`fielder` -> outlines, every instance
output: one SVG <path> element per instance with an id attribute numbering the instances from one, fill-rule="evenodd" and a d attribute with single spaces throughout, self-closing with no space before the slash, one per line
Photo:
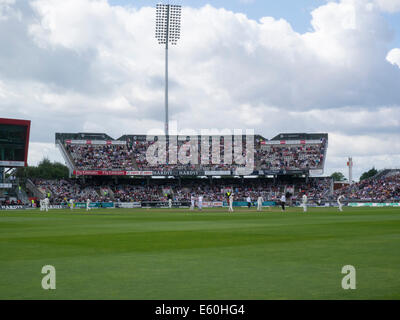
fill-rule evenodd
<path id="1" fill-rule="evenodd" d="M 198 208 L 201 212 L 202 211 L 203 203 L 202 205 L 203 197 L 202 195 L 199 195 L 198 200 Z"/>
<path id="2" fill-rule="evenodd" d="M 263 197 L 261 196 L 259 196 L 257 200 L 257 211 L 262 211 L 262 209 Z"/>
<path id="3" fill-rule="evenodd" d="M 339 211 L 341 212 L 343 211 L 342 207 L 343 205 L 340 200 L 344 198 L 344 196 L 342 195 L 340 195 L 337 200 L 338 206 Z"/>
<path id="4" fill-rule="evenodd" d="M 72 199 L 71 198 L 69 202 L 70 204 L 70 210 L 73 210 L 74 208 L 74 200 Z"/>
<path id="5" fill-rule="evenodd" d="M 44 205 L 44 208 L 43 211 L 44 209 L 47 213 L 49 209 L 49 202 L 50 204 L 49 198 L 45 198 L 43 201 Z"/>
<path id="6" fill-rule="evenodd" d="M 195 198 L 192 194 L 191 197 L 191 203 L 190 210 L 193 211 L 195 206 Z"/>
<path id="7" fill-rule="evenodd" d="M 307 201 L 308 199 L 306 194 L 305 193 L 302 197 L 302 200 L 303 212 L 307 212 Z"/>
<path id="8" fill-rule="evenodd" d="M 229 198 L 229 202 L 228 200 L 229 204 L 229 208 L 228 212 L 234 212 L 233 207 L 233 193 L 230 193 Z"/>
<path id="9" fill-rule="evenodd" d="M 42 199 L 40 199 L 40 211 L 44 211 L 44 200 Z"/>
<path id="10" fill-rule="evenodd" d="M 91 200 L 88 198 L 86 202 L 86 211 L 87 211 L 91 210 L 90 206 Z"/>
<path id="11" fill-rule="evenodd" d="M 172 207 L 172 199 L 170 198 L 168 200 L 168 204 L 170 210 Z"/>

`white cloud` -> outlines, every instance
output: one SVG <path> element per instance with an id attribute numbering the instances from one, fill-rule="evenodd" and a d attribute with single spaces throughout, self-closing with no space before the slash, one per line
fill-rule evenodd
<path id="1" fill-rule="evenodd" d="M 28 159 L 28 165 L 32 166 L 34 165 L 35 166 L 44 159 L 48 159 L 53 162 L 53 161 L 57 162 L 64 163 L 64 161 L 58 149 L 55 145 L 55 143 L 46 143 L 34 142 L 30 142 L 29 146 Z"/>
<path id="2" fill-rule="evenodd" d="M 375 0 L 376 4 L 378 5 L 381 10 L 392 13 L 400 11 L 400 0 Z"/>
<path id="3" fill-rule="evenodd" d="M 387 54 L 386 58 L 391 64 L 396 65 L 400 68 L 400 48 L 394 48 Z"/>
<path id="4" fill-rule="evenodd" d="M 387 62 L 395 63 L 396 50 L 388 51 L 392 38 L 392 34 L 381 12 L 382 8 L 362 0 L 344 0 L 325 4 L 311 12 L 313 30 L 303 34 L 296 32 L 286 20 L 267 17 L 254 21 L 245 16 L 207 5 L 198 9 L 183 7 L 181 40 L 169 50 L 170 80 L 170 120 L 177 120 L 180 128 L 251 128 L 269 138 L 281 132 L 329 132 L 331 136 L 327 171 L 335 167 L 353 150 L 354 156 L 373 159 L 383 159 L 400 154 L 400 145 L 386 142 L 400 140 L 398 129 L 400 124 L 400 70 Z M 154 8 L 144 7 L 140 9 L 112 6 L 105 0 L 38 0 L 29 2 L 8 2 L 7 19 L 0 20 L 0 42 L 9 44 L 0 50 L 0 113 L 5 116 L 32 119 L 32 141 L 43 143 L 54 142 L 54 132 L 101 131 L 116 137 L 126 133 L 143 133 L 152 128 L 163 128 L 164 110 L 164 51 L 154 38 Z M 376 147 L 371 148 L 365 141 L 372 141 Z M 37 154 L 45 149 L 36 147 Z M 370 164 L 363 160 L 363 167 Z"/>
<path id="5" fill-rule="evenodd" d="M 15 0 L 0 0 L 0 20 L 7 20 L 9 15 L 14 15 L 15 13 L 15 12 L 12 7 L 13 4 L 15 4 Z"/>

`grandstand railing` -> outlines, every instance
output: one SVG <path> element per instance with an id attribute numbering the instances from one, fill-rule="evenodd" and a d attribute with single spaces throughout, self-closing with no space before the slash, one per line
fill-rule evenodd
<path id="1" fill-rule="evenodd" d="M 26 182 L 26 188 L 30 191 L 31 191 L 34 197 L 41 199 L 45 198 L 46 196 L 43 192 L 39 190 L 35 184 L 29 179 L 27 179 Z"/>
<path id="2" fill-rule="evenodd" d="M 69 176 L 70 178 L 75 170 L 75 168 L 74 163 L 70 155 L 66 150 L 63 144 L 60 140 L 56 140 L 56 145 L 60 150 L 62 156 L 69 170 Z"/>

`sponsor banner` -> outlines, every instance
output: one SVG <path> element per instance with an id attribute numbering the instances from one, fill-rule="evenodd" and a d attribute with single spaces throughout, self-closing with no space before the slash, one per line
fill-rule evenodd
<path id="1" fill-rule="evenodd" d="M 252 171 L 251 173 L 245 172 L 248 170 L 244 167 L 241 167 L 233 172 L 229 171 L 213 171 L 191 170 L 166 170 L 144 171 L 105 170 L 74 170 L 73 174 L 77 176 L 198 176 L 213 175 L 218 176 L 241 175 L 249 176 L 260 175 L 271 175 L 300 174 L 305 173 L 309 170 L 266 170 Z M 321 175 L 323 172 L 323 170 L 317 169 L 315 169 L 312 174 L 310 169 L 310 175 Z"/>
<path id="2" fill-rule="evenodd" d="M 322 142 L 319 140 L 273 140 L 271 141 L 262 141 L 261 144 L 264 145 L 291 145 L 308 144 L 319 144 Z"/>
<path id="3" fill-rule="evenodd" d="M 400 203 L 375 203 L 369 202 L 363 203 L 357 202 L 359 203 L 348 203 L 348 206 L 355 207 L 400 207 Z"/>
<path id="4" fill-rule="evenodd" d="M 262 205 L 265 206 L 275 206 L 276 204 L 276 202 L 274 201 L 264 201 Z M 257 204 L 257 202 L 255 202 L 255 207 Z"/>
<path id="5" fill-rule="evenodd" d="M 91 202 L 90 204 L 90 208 L 114 208 L 114 203 L 112 202 Z M 78 203 L 74 203 L 74 207 L 77 208 L 85 208 L 86 210 L 86 202 L 76 202 Z"/>
<path id="6" fill-rule="evenodd" d="M 152 175 L 157 176 L 202 176 L 204 175 L 204 171 L 196 170 L 153 170 L 152 173 Z"/>
<path id="7" fill-rule="evenodd" d="M 278 175 L 295 174 L 304 174 L 308 172 L 310 170 L 287 170 L 281 169 L 283 170 L 262 170 L 254 171 L 252 175 Z"/>
<path id="8" fill-rule="evenodd" d="M 73 173 L 75 175 L 96 175 L 100 176 L 115 175 L 126 175 L 126 171 L 105 170 L 104 170 L 74 170 Z"/>
<path id="9" fill-rule="evenodd" d="M 167 170 L 145 171 L 129 171 L 107 170 L 74 170 L 72 174 L 79 176 L 79 175 L 108 176 L 200 176 L 204 175 L 204 171 L 192 170 Z"/>
<path id="10" fill-rule="evenodd" d="M 205 201 L 202 202 L 204 208 L 205 207 L 221 207 L 223 206 L 223 202 L 221 201 L 218 202 L 218 201 L 211 202 Z"/>
<path id="11" fill-rule="evenodd" d="M 97 145 L 126 145 L 126 141 L 112 140 L 65 140 L 65 143 L 68 144 L 78 144 Z"/>
<path id="12" fill-rule="evenodd" d="M 0 206 L 0 208 L 3 210 L 18 210 L 25 209 L 25 206 L 23 205 L 4 205 Z"/>
<path id="13" fill-rule="evenodd" d="M 141 203 L 142 207 L 147 208 L 168 208 L 168 204 L 169 205 L 168 201 L 142 201 Z M 172 206 L 176 208 L 177 207 L 182 208 L 186 208 L 190 207 L 190 201 L 173 201 Z"/>
<path id="14" fill-rule="evenodd" d="M 49 205 L 49 209 L 65 209 L 69 207 L 66 205 Z"/>
<path id="15" fill-rule="evenodd" d="M 153 172 L 151 171 L 126 171 L 126 175 L 135 176 L 149 176 L 153 175 Z"/>
<path id="16" fill-rule="evenodd" d="M 233 207 L 247 207 L 248 205 L 249 204 L 245 201 L 233 201 Z M 264 201 L 262 205 L 265 206 L 275 206 L 276 204 L 276 202 L 274 201 Z M 257 207 L 257 201 L 252 201 L 251 203 L 252 207 Z M 228 207 L 228 203 L 225 201 L 224 200 L 223 205 L 224 207 Z"/>
<path id="17" fill-rule="evenodd" d="M 119 202 L 115 204 L 116 207 L 121 208 L 140 208 L 141 206 L 141 202 Z"/>
<path id="18" fill-rule="evenodd" d="M 0 161 L 0 166 L 11 167 L 23 167 L 25 164 L 25 162 L 23 161 Z"/>
<path id="19" fill-rule="evenodd" d="M 204 175 L 209 176 L 209 175 L 214 176 L 212 175 L 218 176 L 227 175 L 231 175 L 231 171 L 229 170 L 219 171 L 215 170 L 217 171 L 204 171 Z"/>

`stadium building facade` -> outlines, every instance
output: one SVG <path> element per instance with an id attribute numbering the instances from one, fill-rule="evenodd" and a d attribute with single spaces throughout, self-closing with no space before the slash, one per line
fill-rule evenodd
<path id="1" fill-rule="evenodd" d="M 144 135 L 124 135 L 118 139 L 114 139 L 103 133 L 56 133 L 56 143 L 72 175 L 79 176 L 189 176 L 197 177 L 202 176 L 241 176 L 239 169 L 244 166 L 235 162 L 235 155 L 240 154 L 246 158 L 246 135 L 239 136 L 169 136 L 166 142 L 166 154 L 162 163 L 152 164 L 147 160 L 147 152 L 152 145 L 158 141 L 159 137 L 151 137 Z M 324 133 L 310 134 L 302 133 L 280 134 L 270 140 L 258 135 L 254 136 L 254 160 L 252 171 L 247 173 L 248 176 L 264 176 L 293 175 L 316 176 L 323 174 L 328 144 L 328 134 Z M 184 150 L 185 156 L 192 154 L 192 158 L 184 163 L 171 160 L 171 141 L 177 141 L 176 152 Z M 219 146 L 216 161 L 213 157 L 213 144 L 217 141 Z M 233 162 L 225 162 L 227 151 L 232 153 Z M 204 151 L 207 147 L 206 154 L 210 154 L 208 161 L 204 161 Z M 241 141 L 238 151 L 234 141 Z"/>

